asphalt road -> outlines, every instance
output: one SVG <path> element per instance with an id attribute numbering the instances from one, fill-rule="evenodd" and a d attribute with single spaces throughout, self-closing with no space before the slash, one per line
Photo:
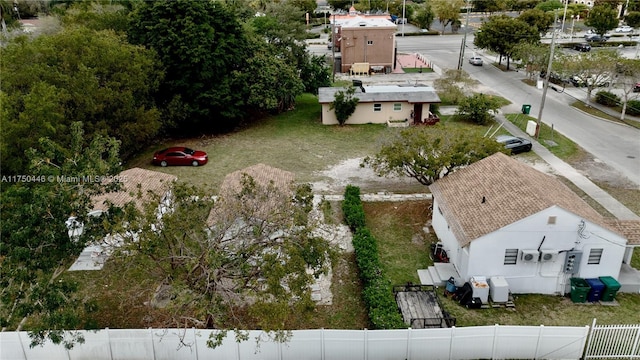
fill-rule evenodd
<path id="1" fill-rule="evenodd" d="M 640 187 L 640 130 L 600 119 L 581 112 L 568 105 L 576 100 L 572 95 L 580 97 L 580 93 L 560 93 L 548 90 L 541 120 L 578 144 L 598 159 L 607 164 Z M 490 64 L 498 60 L 494 57 L 488 57 L 478 51 L 485 61 L 485 65 L 480 67 L 470 65 L 466 60 L 475 52 L 472 35 L 468 35 L 463 68 L 473 77 L 489 88 L 513 103 L 503 110 L 507 113 L 519 113 L 522 104 L 532 104 L 531 115 L 537 117 L 541 106 L 542 90 L 527 85 L 521 81 L 526 76 L 518 72 L 503 72 Z M 446 36 L 397 37 L 398 52 L 419 52 L 430 58 L 434 63 L 442 68 L 457 68 L 462 35 L 444 35 Z"/>

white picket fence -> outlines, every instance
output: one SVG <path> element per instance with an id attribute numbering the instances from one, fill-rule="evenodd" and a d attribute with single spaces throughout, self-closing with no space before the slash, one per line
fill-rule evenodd
<path id="1" fill-rule="evenodd" d="M 30 340 L 26 332 L 0 332 L 0 360 L 33 360 L 37 359 L 56 360 L 60 359 L 71 360 L 89 359 L 94 360 L 136 359 L 147 360 L 198 360 L 202 359 L 247 360 L 259 359 L 292 360 L 304 359 L 309 360 L 352 359 L 372 360 L 395 359 L 558 359 L 581 359 L 590 327 L 520 326 L 497 326 L 488 326 L 439 329 L 373 330 L 295 330 L 289 341 L 285 343 L 270 341 L 262 331 L 249 331 L 249 341 L 236 342 L 232 332 L 215 350 L 206 346 L 212 330 L 182 329 L 147 329 L 84 331 L 85 343 L 77 345 L 72 350 L 66 350 L 63 346 L 51 344 L 29 348 Z"/>
<path id="2" fill-rule="evenodd" d="M 595 318 L 592 327 L 585 352 L 584 359 L 609 359 L 613 358 L 636 359 L 640 359 L 640 324 L 634 325 L 596 325 Z"/>

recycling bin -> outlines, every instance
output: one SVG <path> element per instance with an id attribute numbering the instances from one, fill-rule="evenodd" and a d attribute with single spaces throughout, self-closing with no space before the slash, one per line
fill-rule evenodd
<path id="1" fill-rule="evenodd" d="M 615 278 L 608 276 L 602 276 L 604 277 L 599 277 L 600 281 L 604 284 L 605 288 L 603 292 L 602 291 L 601 301 L 613 301 L 615 298 L 618 290 L 620 289 L 621 285 Z"/>
<path id="2" fill-rule="evenodd" d="M 531 105 L 529 104 L 523 104 L 521 110 L 523 114 L 530 114 Z"/>
<path id="3" fill-rule="evenodd" d="M 595 302 L 600 301 L 603 292 L 605 288 L 605 285 L 597 278 L 590 278 L 585 280 L 590 287 L 590 289 L 587 295 L 587 301 L 591 302 Z"/>
<path id="4" fill-rule="evenodd" d="M 587 298 L 590 288 L 589 284 L 582 278 L 571 278 L 570 281 L 571 286 L 571 290 L 570 295 L 572 302 L 577 303 L 582 303 L 586 302 Z"/>

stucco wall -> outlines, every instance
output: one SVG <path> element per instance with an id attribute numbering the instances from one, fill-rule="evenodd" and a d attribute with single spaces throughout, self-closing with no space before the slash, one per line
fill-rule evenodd
<path id="1" fill-rule="evenodd" d="M 374 103 L 359 103 L 355 111 L 347 120 L 345 124 L 365 124 L 369 123 L 384 124 L 389 120 L 402 120 L 407 119 L 411 122 L 411 112 L 414 108 L 414 104 L 411 104 L 405 101 L 396 101 L 392 102 L 380 102 L 381 106 L 381 111 L 374 111 Z M 322 123 L 325 125 L 334 125 L 338 124 L 334 110 L 330 109 L 331 104 L 322 104 Z M 430 104 L 423 104 L 423 114 L 427 114 Z M 394 104 L 401 104 L 401 111 L 394 111 Z"/>
<path id="2" fill-rule="evenodd" d="M 342 55 L 342 72 L 345 73 L 349 71 L 351 64 L 367 62 L 372 66 L 392 66 L 394 58 L 395 38 L 395 29 L 389 28 L 382 28 L 363 27 L 359 28 L 342 28 L 341 33 L 341 40 L 340 47 Z M 368 42 L 373 42 L 369 46 Z"/>
<path id="3" fill-rule="evenodd" d="M 452 261 L 457 263 L 456 267 L 464 280 L 477 275 L 489 277 L 499 275 L 505 277 L 513 293 L 563 294 L 570 277 L 592 278 L 602 276 L 618 277 L 625 250 L 625 240 L 616 234 L 587 221 L 581 238 L 578 233 L 581 218 L 558 207 L 553 207 L 470 242 L 468 247 L 469 259 L 467 264 L 461 264 L 465 261 L 458 246 L 443 217 L 439 215 L 434 201 L 433 227 L 440 240 L 444 243 Z M 554 261 L 524 262 L 521 258 L 522 249 L 533 250 L 542 250 L 559 251 Z M 563 273 L 566 250 L 583 250 L 579 273 L 574 275 Z M 591 248 L 603 248 L 602 256 L 599 265 L 587 265 Z M 516 265 L 504 265 L 505 249 L 519 249 Z M 549 216 L 555 216 L 556 225 L 548 224 Z"/>

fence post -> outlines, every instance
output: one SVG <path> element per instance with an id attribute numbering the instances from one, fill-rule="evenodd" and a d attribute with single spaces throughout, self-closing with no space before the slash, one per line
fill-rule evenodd
<path id="1" fill-rule="evenodd" d="M 366 360 L 368 360 L 368 330 L 365 328 L 363 332 L 364 342 L 363 340 L 364 346 L 364 355 L 363 359 Z"/>
<path id="2" fill-rule="evenodd" d="M 450 335 L 449 354 L 449 358 L 450 360 L 452 359 L 453 345 L 455 334 L 455 326 L 452 326 L 450 331 Z"/>
<path id="3" fill-rule="evenodd" d="M 586 359 L 589 355 L 589 352 L 593 336 L 594 336 L 594 331 L 596 324 L 596 318 L 593 318 L 592 325 L 590 329 L 588 330 L 587 341 L 586 345 L 584 349 L 582 359 Z"/>
<path id="4" fill-rule="evenodd" d="M 193 334 L 194 338 L 195 356 L 195 360 L 198 360 L 199 358 L 197 343 L 197 336 L 196 331 L 194 327 L 192 327 Z"/>
<path id="5" fill-rule="evenodd" d="M 110 339 L 110 330 L 107 326 L 105 329 L 107 333 L 107 338 L 109 345 L 110 359 L 113 360 L 112 343 Z"/>
<path id="6" fill-rule="evenodd" d="M 544 325 L 540 325 L 540 330 L 539 332 L 535 350 L 534 359 L 536 359 L 538 358 L 539 350 L 541 339 L 543 335 Z"/>
<path id="7" fill-rule="evenodd" d="M 635 351 L 639 349 L 640 335 L 640 327 L 636 327 L 636 332 L 634 342 L 632 347 L 631 348 L 631 352 Z M 635 355 L 635 354 L 630 353 L 630 355 Z M 632 358 L 631 356 L 629 357 Z"/>
<path id="8" fill-rule="evenodd" d="M 499 325 L 497 324 L 495 324 L 494 329 L 492 347 L 492 359 L 495 359 L 496 357 L 495 352 L 496 354 L 496 345 L 498 337 L 497 334 Z"/>
<path id="9" fill-rule="evenodd" d="M 325 360 L 325 341 L 324 332 L 324 328 L 321 328 L 321 360 Z"/>
<path id="10" fill-rule="evenodd" d="M 153 357 L 154 360 L 156 359 L 155 346 L 153 339 L 153 328 L 151 327 L 147 328 L 149 329 L 150 338 L 152 347 Z"/>
<path id="11" fill-rule="evenodd" d="M 406 354 L 405 358 L 408 360 L 411 360 L 411 338 L 412 334 L 411 332 L 411 328 L 410 326 L 407 330 L 407 339 Z"/>

